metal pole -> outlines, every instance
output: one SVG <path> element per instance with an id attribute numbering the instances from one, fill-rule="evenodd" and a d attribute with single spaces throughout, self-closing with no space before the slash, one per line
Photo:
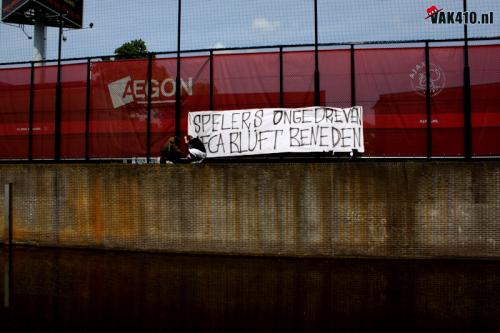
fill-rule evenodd
<path id="1" fill-rule="evenodd" d="M 432 158 L 432 129 L 431 106 L 431 102 L 430 79 L 430 53 L 429 42 L 425 42 L 425 53 L 426 75 L 426 94 L 425 92 L 426 99 L 426 118 L 427 120 L 426 125 L 427 149 L 427 158 L 430 159 Z"/>
<path id="2" fill-rule="evenodd" d="M 318 39 L 318 15 L 317 0 L 314 0 L 314 19 L 315 37 L 315 41 L 314 45 L 315 49 L 315 60 L 314 83 L 314 102 L 316 106 L 320 106 L 320 83 L 319 62 Z"/>
<path id="3" fill-rule="evenodd" d="M 91 85 L 91 60 L 89 57 L 87 60 L 87 66 L 86 89 L 86 95 L 85 122 L 85 160 L 88 161 L 90 160 L 90 149 L 89 145 L 90 133 L 90 107 Z"/>
<path id="4" fill-rule="evenodd" d="M 10 306 L 11 291 L 12 269 L 12 249 L 10 245 L 9 247 L 7 257 L 7 261 L 5 262 L 4 269 L 4 308 L 9 308 Z"/>
<path id="5" fill-rule="evenodd" d="M 46 59 L 46 46 L 47 42 L 46 41 L 47 29 L 42 15 L 35 17 L 34 28 L 34 48 L 33 61 L 41 61 Z M 39 65 L 43 65 L 43 62 L 40 62 Z"/>
<path id="6" fill-rule="evenodd" d="M 12 248 L 13 244 L 13 229 L 12 206 L 12 182 L 4 185 L 4 215 L 5 227 L 7 231 L 8 251 L 8 260 L 5 266 L 4 285 L 4 307 L 7 308 L 10 306 L 11 294 L 11 285 L 13 273 L 13 258 L 12 254 L 13 250 Z"/>
<path id="7" fill-rule="evenodd" d="M 181 83 L 181 61 L 180 57 L 181 43 L 181 14 L 182 0 L 178 0 L 178 18 L 177 53 L 177 62 L 176 85 L 176 101 L 175 134 L 178 138 L 180 135 L 180 131 L 181 123 L 180 125 L 181 117 L 181 108 L 182 110 L 181 101 L 181 88 L 182 90 Z"/>
<path id="8" fill-rule="evenodd" d="M 284 76 L 283 57 L 283 48 L 284 47 L 280 46 L 279 51 L 279 76 L 280 74 L 279 83 L 280 87 L 279 88 L 279 93 L 280 103 L 279 101 L 280 108 L 284 108 Z"/>
<path id="9" fill-rule="evenodd" d="M 468 41 L 468 29 L 467 24 L 464 24 L 464 155 L 465 159 L 470 160 L 472 157 L 472 111 L 471 90 L 470 69 L 469 64 Z M 463 1 L 464 12 L 467 12 L 467 0 Z"/>
<path id="10" fill-rule="evenodd" d="M 209 110 L 213 111 L 214 109 L 214 84 L 213 65 L 213 61 L 214 57 L 213 54 L 213 50 L 210 50 L 210 56 L 209 77 Z"/>
<path id="11" fill-rule="evenodd" d="M 351 106 L 355 106 L 357 102 L 356 99 L 356 78 L 355 73 L 356 75 L 355 64 L 355 52 L 354 45 L 351 44 L 350 49 L 350 56 L 351 76 Z"/>
<path id="12" fill-rule="evenodd" d="M 147 74 L 148 78 L 147 103 L 147 124 L 146 149 L 147 163 L 150 163 L 151 155 L 151 119 L 152 97 L 152 72 L 153 54 L 149 52 L 148 59 L 148 69 Z"/>
<path id="13" fill-rule="evenodd" d="M 28 130 L 28 157 L 29 161 L 33 161 L 33 126 L 34 104 L 34 87 L 35 81 L 34 83 L 35 75 L 35 63 L 31 62 L 30 86 L 30 99 L 29 103 Z"/>
<path id="14" fill-rule="evenodd" d="M 9 183 L 4 185 L 4 212 L 5 230 L 7 230 L 7 241 L 9 245 L 12 245 L 12 235 L 13 237 L 12 222 L 12 183 Z"/>
<path id="15" fill-rule="evenodd" d="M 62 6 L 60 6 L 59 21 L 59 34 L 58 47 L 57 70 L 56 93 L 55 115 L 54 130 L 54 161 L 61 161 L 61 120 L 62 116 L 61 103 L 61 92 L 61 64 L 62 42 L 63 29 L 62 12 Z"/>

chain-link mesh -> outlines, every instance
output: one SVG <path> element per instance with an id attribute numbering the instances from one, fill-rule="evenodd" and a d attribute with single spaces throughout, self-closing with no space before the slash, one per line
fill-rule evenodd
<path id="1" fill-rule="evenodd" d="M 435 3 L 431 1 L 405 1 L 383 0 L 368 1 L 362 0 L 344 0 L 338 1 L 318 0 L 319 30 L 319 38 L 321 43 L 336 43 L 411 40 L 428 39 L 463 38 L 463 27 L 456 24 L 448 25 L 431 24 L 430 18 L 426 20 L 427 14 L 426 9 Z M 462 2 L 454 0 L 444 0 L 439 3 L 441 9 L 456 11 L 462 10 Z"/>
<path id="2" fill-rule="evenodd" d="M 480 1 L 477 0 L 473 1 L 468 1 L 468 11 L 475 12 L 477 15 L 477 20 L 476 24 L 469 25 L 468 28 L 469 37 L 473 38 L 480 37 L 496 37 L 500 35 L 500 1 Z M 488 18 L 488 22 L 485 20 Z"/>
<path id="3" fill-rule="evenodd" d="M 157 52 L 174 50 L 176 46 L 177 22 L 177 2 L 172 0 L 166 1 L 149 0 L 124 2 L 116 0 L 98 1 L 85 1 L 84 16 L 84 26 L 88 26 L 92 21 L 94 25 L 92 29 L 66 31 L 67 40 L 64 45 L 64 57 L 74 57 L 108 55 L 113 54 L 114 50 L 126 42 L 137 39 L 144 40 L 149 51 Z M 57 33 L 57 29 L 54 29 L 53 33 Z M 57 35 L 53 38 L 57 41 Z"/>
<path id="4" fill-rule="evenodd" d="M 250 1 L 228 0 L 206 1 L 184 0 L 182 3 L 184 8 L 182 16 L 182 49 L 238 47 L 285 44 L 305 44 L 314 42 L 314 9 L 312 1 L 294 0 L 280 0 L 272 1 L 260 0 Z"/>
<path id="5" fill-rule="evenodd" d="M 181 0 L 181 50 L 286 45 L 309 44 L 315 43 L 315 0 L 242 1 L 238 0 L 223 1 L 219 0 L 205 1 Z M 451 0 L 432 1 L 360 0 L 342 0 L 336 1 L 316 0 L 317 7 L 318 43 L 335 43 L 451 39 L 463 39 L 465 18 L 463 1 Z M 139 2 L 111 0 L 104 1 L 86 0 L 84 5 L 83 30 L 65 30 L 61 57 L 66 58 L 110 55 L 125 42 L 137 39 L 145 40 L 149 52 L 175 51 L 177 47 L 179 1 L 148 0 Z M 27 61 L 33 59 L 33 26 L 2 23 L 0 27 L 0 62 Z M 467 1 L 469 37 L 500 37 L 500 4 L 497 0 Z M 47 59 L 57 58 L 58 28 L 47 28 Z M 435 21 L 427 15 L 434 5 L 438 11 Z M 94 28 L 88 29 L 91 22 Z"/>

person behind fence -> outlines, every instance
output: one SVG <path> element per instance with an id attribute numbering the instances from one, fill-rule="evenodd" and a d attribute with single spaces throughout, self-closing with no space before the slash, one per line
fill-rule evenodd
<path id="1" fill-rule="evenodd" d="M 206 157 L 207 156 L 206 149 L 203 144 L 199 138 L 194 138 L 190 135 L 188 135 L 183 138 L 188 146 L 189 155 L 186 157 L 192 161 L 190 162 L 202 162 Z"/>
<path id="2" fill-rule="evenodd" d="M 181 163 L 185 158 L 186 160 L 186 156 L 179 148 L 179 139 L 176 137 L 170 137 L 165 145 L 161 149 L 160 154 L 161 152 L 160 162 L 161 164 L 168 163 Z"/>

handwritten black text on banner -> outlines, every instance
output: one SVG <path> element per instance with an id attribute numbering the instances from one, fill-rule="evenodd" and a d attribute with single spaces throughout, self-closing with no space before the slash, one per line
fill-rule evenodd
<path id="1" fill-rule="evenodd" d="M 208 157 L 216 157 L 296 152 L 350 152 L 354 150 L 364 153 L 363 132 L 363 111 L 361 106 L 349 108 L 312 107 L 295 109 L 254 109 L 216 112 L 212 111 L 196 112 L 189 113 L 188 131 L 190 135 L 200 138 L 207 150 Z"/>

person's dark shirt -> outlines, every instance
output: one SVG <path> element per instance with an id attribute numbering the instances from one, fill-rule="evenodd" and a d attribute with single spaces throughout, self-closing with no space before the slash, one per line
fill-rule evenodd
<path id="1" fill-rule="evenodd" d="M 161 163 L 165 163 L 165 161 L 170 161 L 176 163 L 180 162 L 181 160 L 182 159 L 186 157 L 180 150 L 177 145 L 174 138 L 170 138 L 166 145 L 162 147 L 161 152 Z"/>

